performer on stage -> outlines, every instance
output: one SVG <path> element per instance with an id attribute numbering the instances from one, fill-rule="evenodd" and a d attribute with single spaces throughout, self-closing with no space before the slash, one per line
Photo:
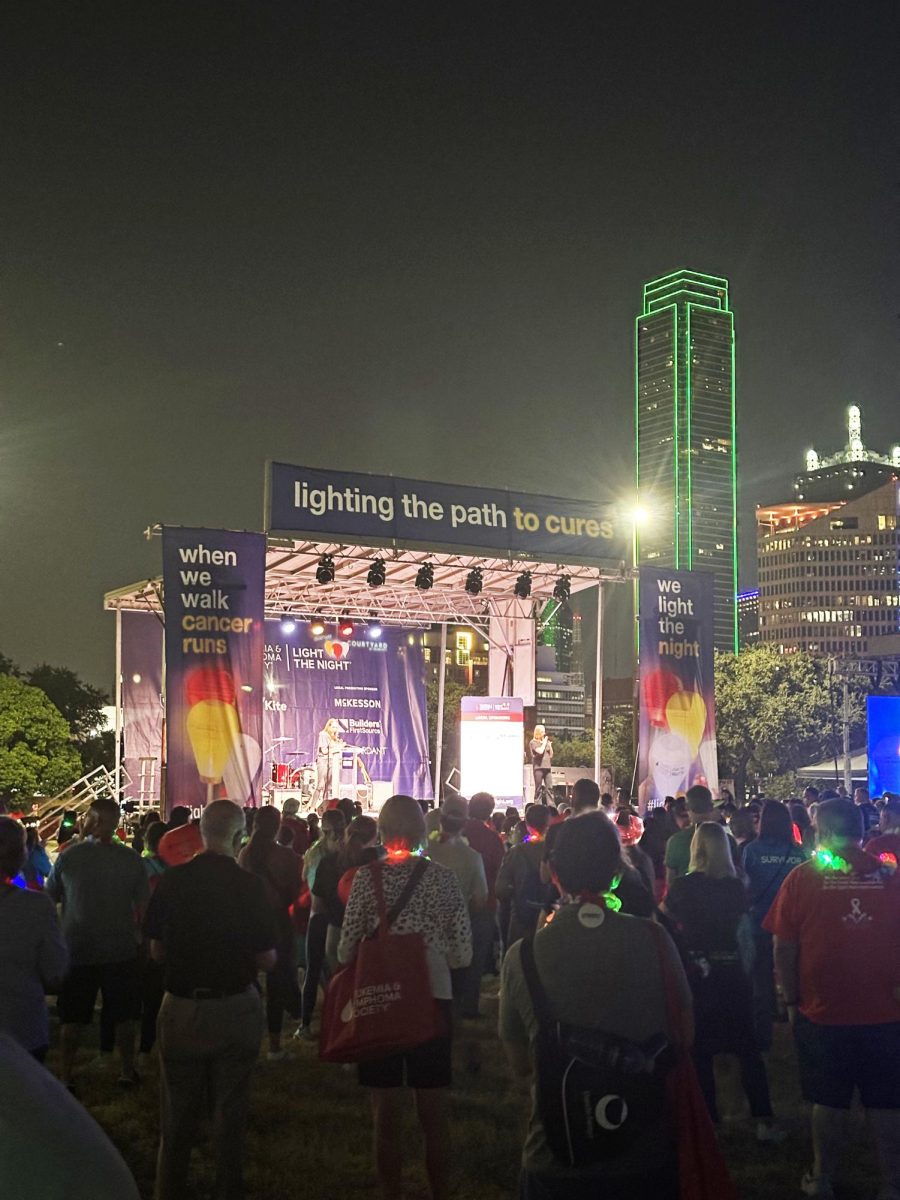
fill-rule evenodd
<path id="1" fill-rule="evenodd" d="M 341 755 L 346 745 L 343 739 L 339 721 L 335 719 L 329 719 L 318 736 L 316 755 L 316 788 L 314 802 L 316 811 L 321 815 L 332 796 L 333 789 L 340 777 Z"/>
<path id="2" fill-rule="evenodd" d="M 553 754 L 553 747 L 543 724 L 535 725 L 534 733 L 529 745 L 534 781 L 534 803 L 546 804 L 552 802 L 553 796 L 550 780 Z"/>

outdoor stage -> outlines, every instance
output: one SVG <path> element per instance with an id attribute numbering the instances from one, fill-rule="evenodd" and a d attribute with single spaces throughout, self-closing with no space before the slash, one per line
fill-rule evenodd
<path id="1" fill-rule="evenodd" d="M 602 559 L 592 550 L 563 560 L 550 554 L 447 545 L 448 529 L 437 529 L 434 543 L 360 535 L 346 528 L 347 514 L 330 517 L 336 537 L 285 534 L 282 512 L 277 533 L 266 534 L 264 554 L 262 669 L 260 695 L 245 673 L 234 702 L 242 712 L 249 704 L 261 719 L 258 748 L 246 751 L 240 770 L 224 766 L 214 789 L 197 787 L 188 799 L 194 807 L 212 795 L 227 794 L 248 803 L 269 803 L 294 794 L 307 807 L 315 786 L 315 743 L 327 720 L 339 721 L 345 746 L 333 791 L 375 808 L 391 793 L 401 790 L 429 800 L 441 778 L 443 746 L 438 738 L 434 763 L 429 756 L 422 649 L 417 632 L 437 624 L 443 628 L 437 724 L 442 729 L 447 625 L 469 624 L 489 646 L 491 696 L 519 696 L 527 707 L 534 704 L 536 622 L 564 577 L 572 594 L 592 589 L 597 593 L 597 702 L 595 706 L 595 772 L 599 778 L 602 717 L 603 597 L 605 586 L 631 582 L 630 534 L 609 539 Z M 103 606 L 116 615 L 116 695 L 117 765 L 124 765 L 131 780 L 123 794 L 144 804 L 187 802 L 165 791 L 167 748 L 170 756 L 173 731 L 166 719 L 166 682 L 173 678 L 172 641 L 164 635 L 166 608 L 162 577 L 107 592 Z M 553 500 L 554 509 L 574 505 L 591 513 L 580 521 L 610 520 L 609 506 Z M 470 494 L 476 490 L 423 483 L 419 487 Z M 527 497 L 529 516 L 548 498 Z M 497 538 L 497 534 L 468 529 L 461 536 Z M 188 531 L 224 539 L 225 531 Z M 157 525 L 145 532 L 150 540 L 164 533 Z M 581 550 L 577 536 L 557 539 Z M 298 468 L 283 468 L 310 477 L 323 474 Z M 382 482 L 381 477 L 355 476 L 355 480 Z M 309 512 L 297 519 L 310 524 Z"/>

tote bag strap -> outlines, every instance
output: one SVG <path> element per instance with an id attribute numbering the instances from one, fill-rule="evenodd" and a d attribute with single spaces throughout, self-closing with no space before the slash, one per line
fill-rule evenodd
<path id="1" fill-rule="evenodd" d="M 387 937 L 391 926 L 406 906 L 428 866 L 427 860 L 420 858 L 416 861 L 410 876 L 397 899 L 388 912 L 386 905 L 383 888 L 382 865 L 374 862 L 370 867 L 378 915 L 378 923 L 376 931 L 379 937 Z"/>

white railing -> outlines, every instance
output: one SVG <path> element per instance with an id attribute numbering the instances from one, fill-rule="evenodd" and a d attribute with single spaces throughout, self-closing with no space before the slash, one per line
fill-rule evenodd
<path id="1" fill-rule="evenodd" d="M 89 772 L 57 795 L 35 805 L 32 811 L 37 818 L 40 837 L 43 841 L 54 834 L 64 812 L 69 811 L 80 813 L 86 811 L 95 800 L 101 797 L 109 797 L 119 802 L 122 791 L 130 782 L 130 777 L 123 767 L 111 771 L 102 764 Z"/>

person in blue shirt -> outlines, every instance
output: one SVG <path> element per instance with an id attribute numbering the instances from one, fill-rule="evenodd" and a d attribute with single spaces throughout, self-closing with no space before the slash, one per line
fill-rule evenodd
<path id="1" fill-rule="evenodd" d="M 808 855 L 805 849 L 795 841 L 791 813 L 787 806 L 776 800 L 767 800 L 761 812 L 758 837 L 744 847 L 743 863 L 749 894 L 749 913 L 754 939 L 754 961 L 752 970 L 754 1029 L 760 1049 L 766 1051 L 771 1048 L 776 1006 L 772 935 L 762 928 L 762 923 L 775 899 L 783 882 L 794 868 L 807 860 Z"/>
<path id="2" fill-rule="evenodd" d="M 40 838 L 38 829 L 34 826 L 27 826 L 26 831 L 26 859 L 21 873 L 28 887 L 32 890 L 39 890 L 43 889 L 47 876 L 51 873 L 52 865 Z"/>

